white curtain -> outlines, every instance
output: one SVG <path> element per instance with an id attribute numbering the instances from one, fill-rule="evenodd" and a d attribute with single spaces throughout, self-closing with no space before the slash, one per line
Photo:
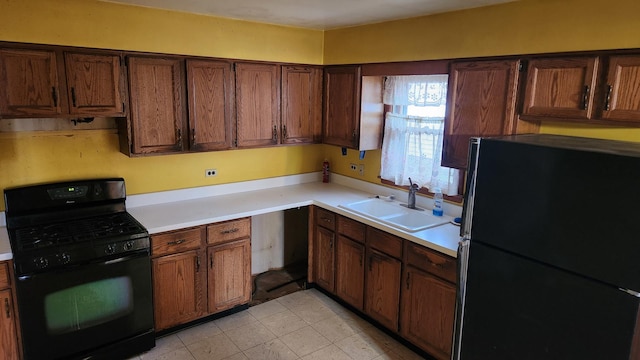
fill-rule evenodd
<path id="1" fill-rule="evenodd" d="M 409 185 L 409 177 L 421 187 L 425 187 L 432 191 L 436 188 L 440 188 L 445 195 L 458 195 L 459 171 L 441 166 L 444 125 L 444 111 L 446 100 L 447 75 L 430 75 L 428 76 L 411 76 L 389 77 L 385 83 L 384 100 L 385 104 L 392 105 L 396 112 L 386 114 L 385 129 L 382 150 L 381 177 L 398 185 Z"/>

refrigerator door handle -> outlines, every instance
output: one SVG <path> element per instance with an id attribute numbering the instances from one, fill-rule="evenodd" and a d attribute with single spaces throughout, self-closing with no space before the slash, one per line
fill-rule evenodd
<path id="1" fill-rule="evenodd" d="M 619 288 L 619 290 L 629 294 L 636 297 L 640 298 L 640 293 L 629 289 Z"/>
<path id="2" fill-rule="evenodd" d="M 460 350 L 462 339 L 462 330 L 464 318 L 464 313 L 465 295 L 467 275 L 467 270 L 469 254 L 470 239 L 467 237 L 470 235 L 465 235 L 459 243 L 457 253 L 457 283 L 456 306 L 455 315 L 454 340 L 452 346 L 452 360 L 460 360 Z"/>

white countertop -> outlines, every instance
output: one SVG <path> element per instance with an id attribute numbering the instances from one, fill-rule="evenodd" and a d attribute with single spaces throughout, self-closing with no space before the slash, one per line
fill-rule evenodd
<path id="1" fill-rule="evenodd" d="M 459 226 L 447 224 L 412 233 L 406 232 L 338 207 L 339 205 L 366 199 L 375 194 L 387 195 L 396 191 L 391 189 L 340 176 L 332 176 L 336 181 L 327 184 L 315 181 L 309 183 L 310 176 L 316 180 L 315 174 L 297 176 L 242 183 L 222 185 L 204 188 L 180 190 L 150 194 L 130 196 L 127 200 L 127 210 L 152 234 L 238 218 L 311 205 L 315 205 L 348 217 L 445 254 L 455 257 L 459 238 Z M 0 227 L 0 261 L 12 258 L 6 227 Z M 416 200 L 421 207 L 420 201 L 425 202 L 425 198 Z M 459 212 L 447 215 L 459 216 Z M 454 213 L 460 209 L 453 207 Z"/>

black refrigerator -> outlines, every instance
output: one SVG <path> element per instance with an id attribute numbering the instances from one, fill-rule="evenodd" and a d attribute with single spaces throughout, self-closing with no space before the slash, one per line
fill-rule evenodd
<path id="1" fill-rule="evenodd" d="M 612 141 L 537 134 L 492 138 L 472 139 L 460 246 L 458 250 L 459 276 L 453 351 L 453 360 L 499 360 L 590 359 L 605 360 L 640 359 L 639 305 L 640 299 L 640 144 Z"/>

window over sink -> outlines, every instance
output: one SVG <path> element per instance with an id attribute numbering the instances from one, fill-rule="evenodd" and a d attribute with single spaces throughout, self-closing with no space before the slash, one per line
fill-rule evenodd
<path id="1" fill-rule="evenodd" d="M 431 75 L 387 76 L 384 83 L 383 101 L 385 105 L 385 123 L 381 162 L 381 177 L 384 182 L 400 186 L 409 186 L 409 177 L 422 188 L 424 192 L 432 192 L 436 188 L 440 188 L 445 195 L 452 197 L 460 195 L 461 171 L 441 166 L 441 162 L 444 132 L 444 122 L 446 107 L 448 75 L 444 74 Z"/>

